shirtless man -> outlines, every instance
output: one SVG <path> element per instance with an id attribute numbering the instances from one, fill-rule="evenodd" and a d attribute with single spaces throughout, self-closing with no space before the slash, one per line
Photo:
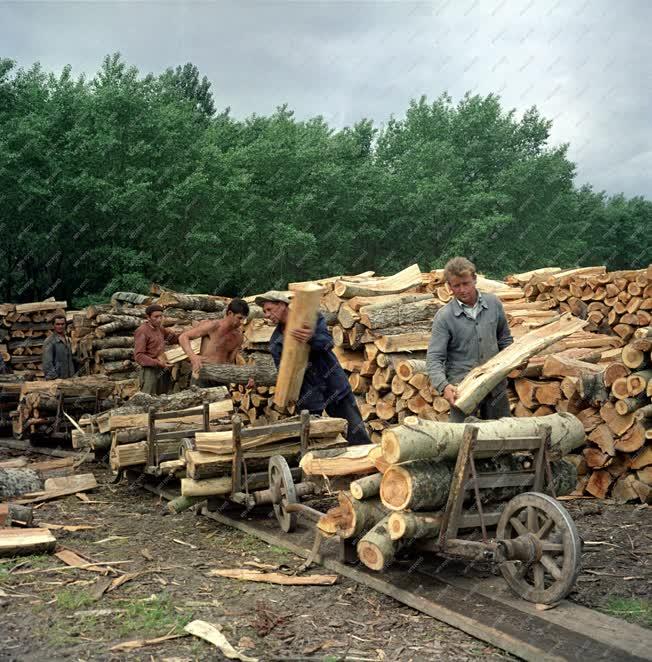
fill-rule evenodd
<path id="1" fill-rule="evenodd" d="M 203 364 L 235 363 L 236 357 L 243 341 L 242 323 L 246 322 L 249 311 L 248 305 L 244 300 L 236 298 L 229 303 L 224 318 L 217 320 L 208 320 L 200 323 L 191 329 L 182 333 L 179 337 L 179 344 L 189 358 L 193 373 L 193 383 L 198 386 L 202 386 L 195 377 Z M 199 355 L 191 351 L 191 339 L 202 338 Z"/>

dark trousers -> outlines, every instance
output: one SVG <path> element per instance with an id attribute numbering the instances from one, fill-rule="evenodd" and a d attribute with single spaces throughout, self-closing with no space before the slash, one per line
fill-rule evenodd
<path id="1" fill-rule="evenodd" d="M 355 445 L 368 444 L 372 443 L 369 437 L 360 413 L 353 393 L 349 392 L 344 398 L 336 402 L 329 402 L 325 410 L 328 415 L 335 418 L 342 418 L 347 420 L 348 424 L 346 437 L 350 445 Z M 312 414 L 321 415 L 322 411 L 311 411 Z"/>
<path id="2" fill-rule="evenodd" d="M 492 420 L 511 416 L 507 391 L 503 388 L 496 392 L 492 392 L 481 402 L 476 411 L 469 414 L 464 413 L 456 407 L 452 407 L 450 411 L 448 421 L 455 423 L 462 423 L 467 416 L 474 416 L 483 420 Z"/>
<path id="3" fill-rule="evenodd" d="M 165 370 L 158 367 L 148 367 L 141 367 L 140 378 L 140 390 L 150 395 L 159 395 L 168 393 L 171 385 L 171 376 L 169 370 Z"/>

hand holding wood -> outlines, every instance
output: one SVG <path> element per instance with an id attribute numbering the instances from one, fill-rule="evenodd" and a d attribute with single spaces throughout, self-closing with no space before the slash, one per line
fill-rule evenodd
<path id="1" fill-rule="evenodd" d="M 450 405 L 454 405 L 457 397 L 457 387 L 449 383 L 444 389 L 443 396 L 449 403 Z"/>
<path id="2" fill-rule="evenodd" d="M 313 335 L 313 330 L 309 327 L 304 326 L 303 328 L 291 330 L 290 334 L 298 341 L 302 343 L 307 343 Z"/>

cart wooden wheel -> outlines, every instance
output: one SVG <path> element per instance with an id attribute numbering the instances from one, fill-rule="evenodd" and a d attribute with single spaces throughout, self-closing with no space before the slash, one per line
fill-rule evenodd
<path id="1" fill-rule="evenodd" d="M 572 589 L 580 572 L 582 543 L 573 520 L 567 510 L 553 498 L 545 494 L 532 492 L 521 494 L 510 500 L 504 509 L 497 527 L 496 537 L 498 541 L 507 540 L 531 534 L 535 545 L 538 549 L 538 559 L 530 563 L 519 561 L 505 561 L 500 566 L 503 576 L 512 590 L 522 598 L 536 603 L 553 604 L 564 598 Z"/>
<path id="2" fill-rule="evenodd" d="M 297 522 L 297 513 L 287 513 L 284 507 L 288 504 L 293 504 L 297 503 L 296 491 L 292 475 L 288 465 L 284 457 L 279 455 L 271 457 L 269 463 L 269 484 L 273 497 L 273 506 L 276 517 L 282 530 L 287 533 L 295 530 Z"/>

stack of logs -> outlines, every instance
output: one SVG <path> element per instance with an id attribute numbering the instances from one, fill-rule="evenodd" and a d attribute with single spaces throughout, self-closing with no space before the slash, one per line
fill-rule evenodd
<path id="1" fill-rule="evenodd" d="M 87 447 L 108 452 L 111 467 L 116 471 L 125 467 L 143 465 L 147 463 L 147 446 L 149 411 L 162 412 L 177 411 L 181 412 L 178 418 L 172 418 L 156 423 L 156 433 L 192 429 L 196 429 L 202 425 L 202 415 L 184 416 L 183 411 L 201 406 L 204 402 L 209 403 L 209 418 L 212 425 L 227 422 L 233 408 L 226 387 L 217 387 L 202 389 L 192 387 L 181 392 L 169 395 L 153 396 L 140 392 L 135 394 L 126 405 L 100 414 L 83 416 L 78 422 L 81 429 L 72 433 L 73 448 Z M 164 454 L 174 451 L 177 460 L 179 442 L 178 441 L 161 441 L 160 451 Z"/>
<path id="2" fill-rule="evenodd" d="M 53 297 L 44 301 L 21 304 L 0 304 L 0 352 L 8 368 L 14 373 L 21 375 L 26 379 L 35 379 L 43 376 L 42 363 L 43 343 L 52 330 L 54 317 L 58 315 L 66 315 L 65 309 L 68 304 L 64 301 L 56 301 Z"/>
<path id="3" fill-rule="evenodd" d="M 204 497 L 230 494 L 232 487 L 231 475 L 233 463 L 233 429 L 205 433 L 196 432 L 194 442 L 184 451 L 182 459 L 185 470 L 185 478 L 181 480 L 181 494 L 185 497 Z M 246 462 L 248 478 L 247 487 L 249 491 L 267 487 L 267 473 L 269 458 L 275 455 L 284 456 L 293 472 L 294 480 L 298 479 L 298 465 L 301 447 L 298 435 L 282 432 L 268 433 L 245 440 L 242 444 L 243 458 Z M 344 448 L 348 444 L 343 436 L 346 432 L 346 419 L 311 417 L 309 431 L 308 450 L 320 452 L 324 449 Z M 284 423 L 297 420 L 291 417 L 284 420 Z"/>
<path id="4" fill-rule="evenodd" d="M 5 383 L 2 389 L 16 394 L 17 398 L 16 408 L 11 415 L 13 434 L 17 439 L 42 437 L 61 440 L 68 439 L 70 431 L 74 427 L 71 419 L 75 420 L 85 414 L 106 411 L 121 404 L 123 400 L 134 394 L 137 386 L 134 381 L 114 382 L 103 376 L 98 375 L 66 379 L 31 381 L 10 385 Z"/>
<path id="5" fill-rule="evenodd" d="M 570 311 L 576 316 L 586 319 L 593 325 L 593 329 L 611 332 L 626 341 L 632 337 L 636 328 L 650 326 L 652 322 L 652 265 L 646 269 L 625 271 L 609 272 L 603 266 L 569 270 L 534 274 L 524 286 L 524 294 L 529 301 L 552 302 L 563 311 Z M 514 277 L 508 277 L 507 282 L 517 282 Z"/>
<path id="6" fill-rule="evenodd" d="M 192 295 L 163 291 L 159 295 L 143 295 L 127 292 L 118 292 L 113 295 L 110 304 L 91 306 L 73 317 L 72 341 L 79 357 L 86 365 L 89 374 L 105 374 L 111 379 L 120 380 L 137 377 L 137 365 L 134 360 L 134 331 L 146 320 L 145 309 L 150 303 L 156 302 L 164 308 L 163 326 L 178 334 L 182 332 L 198 321 L 223 317 L 228 298 L 203 295 Z M 181 362 L 172 371 L 172 381 L 180 381 L 179 388 L 187 386 L 188 374 L 181 371 Z M 186 381 L 180 380 L 183 375 Z"/>
<path id="7" fill-rule="evenodd" d="M 607 274 L 602 266 L 564 271 L 552 268 L 507 277 L 506 284 L 479 278 L 479 289 L 494 292 L 503 302 L 512 334 L 516 338 L 568 311 L 590 321 L 587 327 L 541 352 L 509 375 L 508 392 L 514 417 L 531 417 L 566 411 L 576 414 L 584 424 L 590 442 L 584 454 L 575 459 L 580 475 L 576 494 L 586 493 L 603 498 L 609 494 L 620 500 L 648 500 L 652 459 L 648 421 L 649 388 L 650 343 L 647 327 L 634 327 L 633 313 L 597 315 L 607 303 L 619 312 L 625 298 L 630 308 L 636 307 L 636 324 L 647 320 L 652 280 L 650 269 Z M 446 421 L 450 404 L 430 386 L 425 367 L 425 354 L 430 336 L 431 321 L 437 309 L 452 297 L 439 271 L 419 275 L 413 270 L 411 282 L 401 274 L 385 279 L 369 279 L 366 284 L 320 281 L 328 290 L 323 301 L 330 311 L 337 311 L 338 319 L 332 330 L 338 356 L 348 376 L 373 442 L 380 442 L 382 431 L 414 414 L 426 420 Z M 618 287 L 620 294 L 613 301 L 613 287 Z M 400 275 L 403 283 L 391 285 Z M 623 348 L 625 337 L 631 342 Z"/>
<path id="8" fill-rule="evenodd" d="M 311 452 L 302 459 L 301 467 L 308 475 L 351 476 L 366 474 L 351 481 L 349 490 L 340 492 L 337 506 L 326 513 L 317 524 L 319 529 L 325 536 L 336 535 L 355 542 L 359 559 L 369 568 L 378 571 L 388 567 L 399 550 L 412 546 L 418 547 L 437 536 L 448 497 L 454 466 L 464 433 L 464 424 L 451 424 L 408 417 L 403 424 L 383 431 L 381 445 L 355 447 L 342 451 Z M 568 494 L 575 486 L 577 475 L 574 465 L 559 458 L 585 442 L 581 422 L 566 413 L 523 420 L 509 419 L 479 423 L 478 450 L 482 449 L 482 439 L 495 439 L 536 435 L 542 424 L 550 426 L 552 457 L 551 465 L 556 495 Z M 477 467 L 482 471 L 531 470 L 533 457 L 526 455 L 477 460 Z M 517 494 L 522 488 L 501 487 L 483 490 L 481 500 L 484 505 L 504 501 Z M 489 524 L 497 522 L 497 518 L 489 507 L 485 512 Z"/>

